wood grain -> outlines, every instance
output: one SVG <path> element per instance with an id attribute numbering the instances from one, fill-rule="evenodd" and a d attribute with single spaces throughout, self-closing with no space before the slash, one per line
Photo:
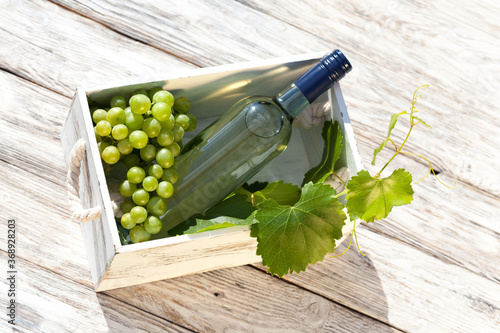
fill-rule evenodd
<path id="1" fill-rule="evenodd" d="M 129 331 L 138 332 L 189 332 L 191 331 L 172 322 L 159 318 L 146 311 L 138 309 L 108 296 L 95 294 L 93 290 L 78 283 L 72 279 L 58 274 L 28 261 L 18 259 L 18 278 L 17 314 L 15 331 L 32 332 L 121 332 Z M 3 332 L 9 332 L 13 327 L 7 324 L 6 320 L 2 320 L 0 324 Z M 1 251 L 0 259 L 5 262 L 7 257 L 5 251 Z M 7 290 L 7 280 L 1 279 L 2 289 Z M 6 293 L 2 293 L 1 298 L 2 304 L 6 304 Z"/>
<path id="2" fill-rule="evenodd" d="M 180 69 L 192 68 L 194 66 L 171 55 L 130 39 L 78 14 L 64 9 L 48 1 L 40 0 L 29 1 L 21 0 L 14 6 L 6 2 L 0 2 L 0 20 L 2 24 L 2 34 L 3 42 L 0 48 L 0 56 L 2 68 L 33 81 L 47 88 L 71 98 L 77 86 L 96 84 L 140 76 L 145 77 L 154 76 L 160 73 L 170 73 Z"/>
<path id="3" fill-rule="evenodd" d="M 22 0 L 0 2 L 0 98 L 0 207 L 2 219 L 15 215 L 19 220 L 20 297 L 19 330 L 28 332 L 181 331 L 318 331 L 495 332 L 499 330 L 498 225 L 500 178 L 495 162 L 500 160 L 497 104 L 500 81 L 499 4 L 493 1 L 450 2 L 446 1 L 309 1 L 301 2 L 271 1 L 167 2 L 159 4 L 153 0 L 127 2 L 111 1 Z M 61 128 L 77 86 L 150 75 L 212 65 L 328 50 L 337 47 L 344 51 L 355 68 L 341 83 L 360 153 L 368 170 L 376 172 L 379 167 L 369 166 L 373 150 L 384 137 L 390 115 L 408 108 L 412 92 L 419 84 L 430 83 L 418 105 L 422 117 L 434 128 L 416 130 L 408 150 L 428 156 L 445 182 L 458 184 L 451 192 L 429 178 L 417 186 L 413 205 L 396 209 L 388 219 L 359 229 L 359 239 L 365 258 L 350 250 L 343 258 L 325 260 L 303 273 L 280 280 L 266 275 L 259 266 L 226 269 L 97 294 L 93 293 L 80 227 L 70 221 L 65 196 L 65 163 L 60 142 Z M 396 163 L 415 172 L 415 178 L 425 175 L 425 161 L 404 155 Z M 0 223 L 0 261 L 5 262 L 5 223 Z M 400 142 L 406 132 L 396 129 L 394 138 Z M 0 329 L 7 332 L 12 328 L 2 319 Z M 389 149 L 380 156 L 380 163 L 392 154 Z M 0 302 L 5 305 L 6 293 L 0 293 Z"/>
<path id="4" fill-rule="evenodd" d="M 419 104 L 422 111 L 421 117 L 434 127 L 433 132 L 425 131 L 415 134 L 411 150 L 427 156 L 441 170 L 448 172 L 452 177 L 482 188 L 499 197 L 500 193 L 498 182 L 492 182 L 489 175 L 499 175 L 496 165 L 490 161 L 500 161 L 500 150 L 490 148 L 498 146 L 500 138 L 494 126 L 488 126 L 488 122 L 500 120 L 495 96 L 500 87 L 500 81 L 494 78 L 500 74 L 500 46 L 498 35 L 500 28 L 495 11 L 499 6 L 491 1 L 473 1 L 461 6 L 455 6 L 447 1 L 436 1 L 417 4 L 409 1 L 404 2 L 389 0 L 367 3 L 360 1 L 343 1 L 332 6 L 326 1 L 316 1 L 312 3 L 297 2 L 293 4 L 282 1 L 241 1 L 247 5 L 341 46 L 351 61 L 354 69 L 342 83 L 357 136 L 373 142 L 372 150 L 383 138 L 390 114 L 409 108 L 412 91 L 423 83 L 431 84 L 430 88 L 423 92 L 424 97 Z M 360 152 L 369 159 L 371 154 L 369 150 Z M 395 136 L 401 139 L 403 131 Z"/>
<path id="5" fill-rule="evenodd" d="M 384 321 L 388 318 L 390 323 L 403 331 L 418 332 L 442 332 L 469 331 L 496 332 L 500 327 L 500 322 L 492 323 L 490 319 L 500 316 L 500 287 L 496 281 L 491 281 L 452 263 L 443 263 L 442 259 L 422 251 L 418 248 L 404 244 L 398 239 L 383 236 L 363 226 L 358 228 L 358 240 L 365 257 L 361 256 L 354 246 L 343 257 L 329 259 L 308 268 L 306 272 L 284 276 L 285 280 L 305 287 L 324 297 L 334 300 L 340 304 L 348 305 L 359 312 Z M 347 244 L 345 243 L 338 249 L 340 254 Z M 477 307 L 470 307 L 471 302 L 482 305 Z M 412 320 L 407 320 L 410 312 Z"/>
<path id="6" fill-rule="evenodd" d="M 118 0 L 106 1 L 76 1 L 56 0 L 54 2 L 78 12 L 119 32 L 124 35 L 178 56 L 200 67 L 295 54 L 329 50 L 329 45 L 323 40 L 274 18 L 250 9 L 236 1 L 226 0 L 214 2 L 197 1 L 169 2 L 163 6 L 152 0 L 141 1 L 137 0 L 129 1 L 125 7 Z M 207 56 L 207 51 L 215 56 Z"/>
<path id="7" fill-rule="evenodd" d="M 181 325 L 200 332 L 223 332 L 227 331 L 250 332 L 325 332 L 329 331 L 346 332 L 370 331 L 377 332 L 398 332 L 398 330 L 330 301 L 326 298 L 313 294 L 246 266 L 238 268 L 231 268 L 175 279 L 108 291 L 104 294 L 131 302 L 135 306 L 146 309 L 158 316 L 172 320 Z M 212 318 L 217 318 L 215 326 Z M 203 299 L 202 303 L 198 302 L 199 297 Z"/>

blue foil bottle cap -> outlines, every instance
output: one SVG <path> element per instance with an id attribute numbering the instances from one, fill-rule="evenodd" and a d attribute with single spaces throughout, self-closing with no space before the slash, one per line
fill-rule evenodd
<path id="1" fill-rule="evenodd" d="M 343 78 L 352 68 L 350 63 L 343 53 L 339 50 L 336 50 L 324 56 L 321 60 L 298 79 L 294 83 L 310 103 L 311 103 L 332 86 L 337 81 Z"/>

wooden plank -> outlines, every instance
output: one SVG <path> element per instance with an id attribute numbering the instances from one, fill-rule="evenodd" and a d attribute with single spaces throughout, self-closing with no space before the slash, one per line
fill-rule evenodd
<path id="1" fill-rule="evenodd" d="M 438 170 L 446 170 L 452 177 L 479 187 L 500 197 L 500 182 L 491 181 L 490 175 L 498 174 L 497 165 L 491 161 L 500 161 L 500 150 L 490 148 L 500 146 L 500 139 L 491 123 L 500 120 L 496 103 L 500 82 L 493 73 L 500 73 L 500 26 L 498 22 L 498 2 L 473 0 L 465 5 L 454 5 L 445 0 L 419 3 L 395 2 L 388 0 L 366 3 L 358 1 L 333 6 L 325 0 L 311 2 L 265 1 L 242 1 L 244 4 L 313 34 L 323 36 L 343 49 L 353 65 L 353 71 L 342 82 L 345 96 L 351 115 L 356 136 L 369 143 L 361 149 L 361 155 L 371 159 L 372 151 L 384 138 L 390 115 L 409 108 L 412 91 L 420 85 L 426 83 L 432 86 L 424 91 L 424 99 L 418 103 L 422 118 L 434 127 L 433 131 L 423 131 L 412 134 L 411 151 L 424 154 L 434 163 Z M 394 136 L 401 143 L 405 133 L 396 131 Z"/>
<path id="2" fill-rule="evenodd" d="M 377 332 L 399 332 L 398 330 L 314 294 L 262 273 L 248 266 L 231 268 L 136 286 L 108 291 L 104 294 L 123 300 L 130 301 L 132 305 L 145 309 L 158 316 L 165 318 L 195 331 L 224 332 L 228 331 L 249 332 L 356 332 L 364 331 Z"/>
<path id="3" fill-rule="evenodd" d="M 3 71 L 0 71 L 0 88 L 5 92 L 9 90 L 9 94 L 2 94 L 2 120 L 0 124 L 0 159 L 33 173 L 40 175 L 50 181 L 61 184 L 62 175 L 67 171 L 59 139 L 59 133 L 65 115 L 69 106 L 69 100 L 50 91 L 28 82 Z M 16 87 L 14 92 L 11 87 Z"/>
<path id="4" fill-rule="evenodd" d="M 72 97 L 77 86 L 103 83 L 133 77 L 151 77 L 163 73 L 167 74 L 194 66 L 154 47 L 150 47 L 114 32 L 93 21 L 50 2 L 41 0 L 22 0 L 14 2 L 0 2 L 0 22 L 2 22 L 2 42 L 0 46 L 1 64 L 3 68 L 67 96 Z"/>
<path id="5" fill-rule="evenodd" d="M 467 184 L 461 183 L 453 190 L 446 189 L 437 182 L 429 180 L 414 187 L 417 193 L 411 207 L 398 209 L 386 219 L 370 226 L 375 230 L 400 240 L 447 263 L 452 263 L 494 281 L 499 281 L 500 273 L 496 260 L 490 260 L 497 256 L 500 245 L 500 226 L 495 222 L 500 213 L 500 199 L 478 190 Z"/>
<path id="6" fill-rule="evenodd" d="M 140 332 L 191 332 L 190 330 L 121 301 L 105 295 L 96 295 L 93 290 L 74 281 L 26 260 L 18 258 L 16 294 L 17 309 L 16 313 L 15 326 L 9 325 L 4 317 L 0 322 L 0 331 L 7 332 L 122 332 L 128 331 Z M 0 261 L 6 262 L 7 256 L 2 244 L 2 249 L 0 253 Z M 1 305 L 7 304 L 7 294 L 5 291 L 0 297 Z M 8 290 L 7 281 L 4 277 L 0 283 L 3 290 Z"/>
<path id="7" fill-rule="evenodd" d="M 383 235 L 362 226 L 357 229 L 360 246 L 365 255 L 361 256 L 354 246 L 343 257 L 328 259 L 313 266 L 309 266 L 306 272 L 284 276 L 284 280 L 304 287 L 322 296 L 349 307 L 359 312 L 381 320 L 396 328 L 409 332 L 499 332 L 500 322 L 496 319 L 500 314 L 500 286 L 497 281 L 487 279 L 451 263 L 447 263 L 412 246 L 408 246 L 397 239 Z M 348 244 L 344 243 L 339 249 L 338 254 Z"/>
<path id="8" fill-rule="evenodd" d="M 131 38 L 156 47 L 202 67 L 212 65 L 238 62 L 244 60 L 258 59 L 270 57 L 307 53 L 314 51 L 328 51 L 331 47 L 329 43 L 320 38 L 272 17 L 253 10 L 249 7 L 232 0 L 214 1 L 193 1 L 175 2 L 159 7 L 157 2 L 150 0 L 143 1 L 139 0 L 128 1 L 126 6 L 118 0 L 106 1 L 95 0 L 89 1 L 78 1 L 56 0 L 58 4 L 91 18 Z"/>
<path id="9" fill-rule="evenodd" d="M 67 197 L 66 187 L 52 182 L 43 178 L 11 165 L 0 162 L 0 171 L 2 175 L 0 182 L 2 189 L 2 199 L 0 203 L 3 214 L 14 217 L 18 223 L 20 245 L 18 255 L 27 260 L 34 260 L 44 267 L 81 283 L 89 287 L 91 286 L 87 255 L 85 251 L 85 247 L 79 225 L 70 219 Z M 6 244 L 7 233 L 3 222 L 0 236 L 1 244 Z"/>

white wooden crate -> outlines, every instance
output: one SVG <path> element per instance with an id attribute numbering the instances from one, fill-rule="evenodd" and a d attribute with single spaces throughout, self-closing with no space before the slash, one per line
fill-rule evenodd
<path id="1" fill-rule="evenodd" d="M 87 97 L 106 105 L 112 97 L 119 94 L 128 95 L 137 88 L 149 89 L 158 86 L 170 91 L 177 97 L 186 95 L 192 102 L 191 112 L 198 118 L 199 126 L 192 136 L 201 130 L 225 110 L 238 100 L 249 95 L 262 95 L 273 96 L 295 80 L 320 59 L 323 53 L 298 56 L 192 70 L 159 80 L 147 79 L 120 82 L 92 87 L 78 87 L 62 133 L 63 146 L 68 160 L 71 151 L 78 140 L 83 139 L 86 145 L 86 153 L 82 161 L 79 183 L 79 194 L 83 208 L 98 207 L 102 213 L 100 218 L 81 224 L 96 292 L 102 291 L 217 269 L 259 262 L 261 258 L 256 255 L 256 240 L 250 236 L 249 227 L 234 227 L 190 235 L 183 235 L 135 244 L 121 245 L 110 200 L 110 196 L 94 133 Z M 322 125 L 306 130 L 293 127 L 290 143 L 286 151 L 264 168 L 254 179 L 272 181 L 281 179 L 300 184 L 306 171 L 320 162 L 323 148 L 321 133 Z M 346 108 L 339 84 L 335 85 L 315 102 L 316 106 L 329 101 L 331 105 L 331 117 L 340 123 L 344 138 L 341 160 L 348 167 L 351 176 L 357 173 L 362 167 Z M 344 228 L 344 235 L 349 234 L 352 227 L 352 223 Z"/>

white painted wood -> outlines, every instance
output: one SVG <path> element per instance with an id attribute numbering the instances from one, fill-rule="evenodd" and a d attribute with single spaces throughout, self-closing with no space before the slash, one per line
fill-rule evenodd
<path id="1" fill-rule="evenodd" d="M 95 285 L 101 280 L 115 253 L 115 244 L 120 242 L 114 222 L 113 213 L 103 169 L 99 154 L 89 109 L 85 93 L 81 90 L 77 90 L 72 106 L 65 123 L 62 134 L 62 141 L 67 161 L 72 148 L 81 137 L 86 141 L 86 154 L 82 161 L 79 186 L 80 200 L 84 209 L 96 207 L 101 207 L 101 218 L 90 221 L 81 225 L 91 266 L 92 277 Z"/>
<path id="2" fill-rule="evenodd" d="M 149 282 L 220 268 L 247 264 L 257 262 L 255 239 L 249 238 L 249 227 L 236 227 L 225 230 L 202 233 L 192 236 L 183 236 L 159 239 L 141 244 L 121 245 L 110 204 L 109 193 L 95 138 L 87 99 L 106 105 L 113 96 L 120 94 L 126 96 L 139 87 L 147 89 L 159 85 L 177 95 L 181 94 L 191 99 L 193 113 L 203 123 L 204 118 L 212 118 L 219 115 L 242 97 L 261 94 L 274 95 L 291 83 L 315 63 L 321 55 L 316 54 L 274 59 L 195 70 L 162 80 L 121 82 L 98 87 L 78 88 L 62 134 L 63 146 L 68 154 L 78 138 L 83 137 L 87 143 L 87 157 L 83 162 L 80 191 L 83 208 L 102 207 L 103 218 L 82 224 L 95 287 L 99 291 Z M 310 146 L 318 147 L 316 156 L 308 156 L 316 161 L 320 159 L 323 141 L 320 135 L 322 125 L 306 131 L 317 135 L 295 135 L 307 141 L 295 140 L 283 154 L 265 168 L 263 175 L 257 175 L 256 179 L 271 181 L 292 175 L 298 184 L 307 170 L 313 166 L 313 162 L 305 160 L 298 150 L 307 150 Z M 344 131 L 344 122 L 349 120 L 338 84 L 332 90 L 330 102 L 332 106 L 331 117 L 340 122 Z M 356 174 L 362 161 L 356 151 L 349 151 L 351 145 L 356 147 L 352 131 L 347 130 L 343 150 L 347 165 Z M 347 236 L 352 225 L 348 224 L 344 231 Z M 266 84 L 269 80 L 273 83 L 271 89 Z"/>

